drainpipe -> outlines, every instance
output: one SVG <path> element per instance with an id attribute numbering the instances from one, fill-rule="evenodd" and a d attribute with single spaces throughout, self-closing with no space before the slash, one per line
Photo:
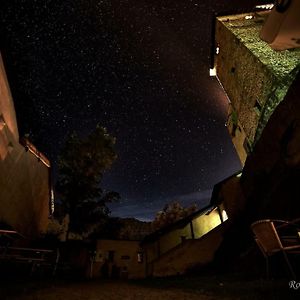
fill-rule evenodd
<path id="1" fill-rule="evenodd" d="M 222 224 L 224 222 L 220 207 L 218 206 L 217 205 L 217 210 Z"/>
<path id="2" fill-rule="evenodd" d="M 152 275 L 151 273 L 150 275 L 149 267 L 150 261 L 149 263 L 148 254 L 148 250 L 146 247 L 144 248 L 145 250 L 144 254 L 145 252 L 145 276 L 146 278 Z"/>
<path id="3" fill-rule="evenodd" d="M 194 231 L 193 226 L 193 224 L 191 220 L 190 225 L 192 239 L 195 239 Z"/>
<path id="4" fill-rule="evenodd" d="M 157 245 L 158 250 L 157 248 L 158 252 L 158 256 L 156 257 L 160 257 L 161 252 L 160 245 L 160 238 L 158 238 Z"/>

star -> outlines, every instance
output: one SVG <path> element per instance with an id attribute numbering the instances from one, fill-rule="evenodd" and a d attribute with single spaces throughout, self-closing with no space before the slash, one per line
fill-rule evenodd
<path id="1" fill-rule="evenodd" d="M 221 87 L 208 76 L 212 29 L 211 20 L 216 12 L 220 13 L 234 9 L 237 5 L 246 9 L 252 8 L 257 1 L 221 1 L 213 0 L 208 3 L 199 0 L 167 2 L 127 1 L 70 1 L 54 4 L 50 1 L 34 1 L 26 0 L 19 2 L 4 0 L 0 21 L 2 30 L 2 49 L 17 113 L 20 135 L 31 131 L 37 147 L 50 158 L 54 165 L 67 136 L 74 130 L 85 136 L 99 123 L 106 127 L 109 133 L 117 138 L 118 160 L 109 172 L 105 174 L 103 184 L 105 188 L 119 192 L 122 198 L 118 212 L 122 211 L 123 203 L 134 202 L 141 211 L 148 202 L 158 209 L 175 196 L 201 191 L 210 190 L 219 178 L 225 178 L 241 168 L 224 124 L 226 120 L 227 108 L 224 104 L 224 96 Z"/>

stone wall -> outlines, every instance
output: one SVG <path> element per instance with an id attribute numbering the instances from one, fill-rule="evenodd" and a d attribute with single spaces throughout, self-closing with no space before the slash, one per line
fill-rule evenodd
<path id="1" fill-rule="evenodd" d="M 259 139 L 264 128 L 277 106 L 283 99 L 288 89 L 296 75 L 300 65 L 300 49 L 277 52 L 273 50 L 264 42 L 259 38 L 259 34 L 266 16 L 265 13 L 258 14 L 254 14 L 244 15 L 226 16 L 217 18 L 216 23 L 215 44 L 218 54 L 215 55 L 215 63 L 217 75 L 227 94 L 230 100 L 231 104 L 228 121 L 230 132 L 233 138 L 235 146 L 239 145 L 237 150 L 242 162 L 245 161 L 243 150 L 240 146 L 248 147 L 247 152 L 251 149 Z M 233 122 L 236 122 L 236 128 L 240 127 L 245 134 L 241 134 L 238 141 L 232 129 Z M 238 120 L 233 120 L 232 115 L 233 110 Z"/>
<path id="2" fill-rule="evenodd" d="M 290 219 L 299 217 L 300 207 L 300 203 L 299 199 L 300 195 L 300 103 L 300 72 L 283 101 L 277 106 L 263 132 L 244 168 L 241 180 L 242 187 L 247 201 L 247 213 L 251 219 L 268 218 Z"/>

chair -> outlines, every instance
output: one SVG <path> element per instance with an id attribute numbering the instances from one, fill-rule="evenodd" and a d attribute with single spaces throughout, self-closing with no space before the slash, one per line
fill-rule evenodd
<path id="1" fill-rule="evenodd" d="M 296 254 L 300 254 L 300 247 L 299 230 L 293 221 L 291 222 L 279 220 L 261 220 L 253 223 L 251 226 L 252 232 L 253 230 L 255 240 L 266 260 L 267 279 L 269 276 L 269 257 L 276 253 L 282 253 L 285 261 L 288 267 L 290 273 L 293 278 L 296 279 L 295 273 L 291 263 L 287 255 L 291 253 Z"/>

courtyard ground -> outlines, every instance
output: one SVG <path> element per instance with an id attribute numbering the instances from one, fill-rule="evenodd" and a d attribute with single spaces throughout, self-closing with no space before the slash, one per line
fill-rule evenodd
<path id="1" fill-rule="evenodd" d="M 300 299 L 300 287 L 298 290 L 289 288 L 289 280 L 285 279 L 275 280 L 266 280 L 262 279 L 252 280 L 248 280 L 231 275 L 217 276 L 208 276 L 178 277 L 173 278 L 121 281 L 101 280 L 83 281 L 57 280 L 34 280 L 2 281 L 0 287 L 0 299 L 5 300 L 100 300 L 178 300 L 184 300 L 239 299 L 261 299 L 265 300 L 270 299 Z"/>

